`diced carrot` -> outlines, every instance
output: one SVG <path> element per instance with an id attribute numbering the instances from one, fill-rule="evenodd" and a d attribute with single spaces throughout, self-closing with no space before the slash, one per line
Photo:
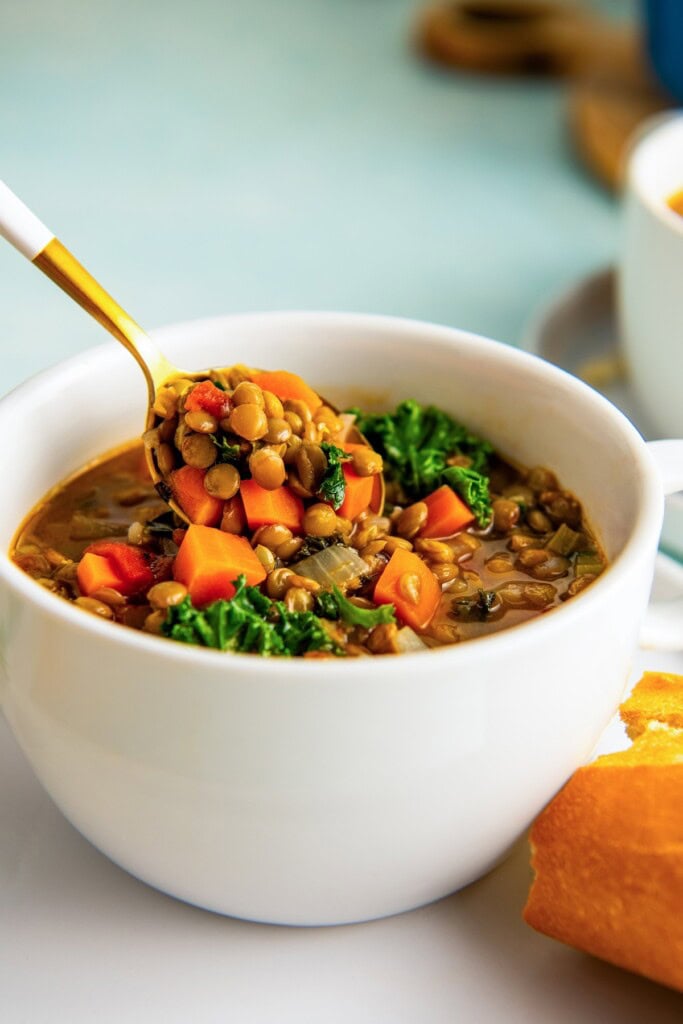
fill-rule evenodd
<path id="1" fill-rule="evenodd" d="M 280 370 L 258 372 L 252 375 L 251 380 L 264 390 L 268 390 L 282 400 L 300 400 L 306 403 L 313 413 L 322 405 L 322 400 L 316 392 L 298 375 L 288 371 Z"/>
<path id="2" fill-rule="evenodd" d="M 382 492 L 381 475 L 377 474 L 367 477 L 360 477 L 355 471 L 350 463 L 343 463 L 342 468 L 346 484 L 344 501 L 337 511 L 339 515 L 352 520 L 369 506 L 375 512 L 379 511 L 381 503 Z M 346 453 L 351 454 L 356 450 L 369 447 L 361 443 L 343 442 L 340 446 Z M 370 484 L 362 484 L 363 480 L 370 481 Z"/>
<path id="3" fill-rule="evenodd" d="M 85 550 L 77 570 L 77 577 L 82 594 L 87 595 L 103 587 L 110 587 L 127 596 L 143 592 L 157 581 L 152 566 L 153 556 L 147 552 L 122 542 L 101 540 L 94 543 Z"/>
<path id="4" fill-rule="evenodd" d="M 205 411 L 219 419 L 226 417 L 230 413 L 231 404 L 230 397 L 212 382 L 207 379 L 194 386 L 187 395 L 185 401 L 185 411 Z"/>
<path id="5" fill-rule="evenodd" d="M 413 552 L 398 548 L 393 553 L 390 560 L 377 581 L 374 593 L 374 601 L 378 604 L 394 604 L 398 617 L 414 629 L 424 629 L 434 616 L 441 598 L 441 588 L 436 578 L 423 560 Z"/>
<path id="6" fill-rule="evenodd" d="M 77 580 L 82 595 L 87 596 L 98 590 L 105 588 L 119 589 L 120 577 L 108 559 L 92 553 L 85 553 L 78 564 L 77 571 Z"/>
<path id="7" fill-rule="evenodd" d="M 249 528 L 254 530 L 262 526 L 278 523 L 288 527 L 293 533 L 302 532 L 304 510 L 302 501 L 285 485 L 272 490 L 264 489 L 252 479 L 241 481 L 240 492 Z"/>
<path id="8" fill-rule="evenodd" d="M 450 536 L 470 525 L 474 521 L 475 517 L 469 508 L 449 485 L 443 485 L 423 499 L 428 509 L 428 517 L 426 525 L 420 532 L 420 536 L 426 538 L 437 538 Z"/>
<path id="9" fill-rule="evenodd" d="M 207 526 L 214 526 L 219 523 L 223 509 L 223 501 L 208 494 L 204 487 L 203 482 L 207 471 L 189 466 L 184 466 L 172 471 L 170 475 L 170 483 L 175 499 L 191 522 Z"/>
<path id="10" fill-rule="evenodd" d="M 174 578 L 186 586 L 193 602 L 198 607 L 219 599 L 232 597 L 234 593 L 233 581 L 241 574 L 245 574 L 248 585 L 257 585 L 265 579 L 266 571 L 246 538 L 210 527 L 193 524 L 188 528 L 175 560 L 174 569 Z"/>
<path id="11" fill-rule="evenodd" d="M 345 481 L 345 492 L 343 502 L 337 511 L 338 515 L 352 521 L 372 503 L 373 496 L 375 476 L 359 476 L 348 461 L 341 465 Z"/>

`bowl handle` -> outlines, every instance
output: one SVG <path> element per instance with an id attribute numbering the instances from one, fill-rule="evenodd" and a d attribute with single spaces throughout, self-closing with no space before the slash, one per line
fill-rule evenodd
<path id="1" fill-rule="evenodd" d="M 657 579 L 671 595 L 670 599 L 650 602 L 640 638 L 641 647 L 660 650 L 676 651 L 683 650 L 683 565 L 664 555 L 659 555 L 657 561 Z M 647 443 L 648 448 L 660 472 L 664 494 L 668 496 L 683 490 L 683 440 L 661 440 Z"/>

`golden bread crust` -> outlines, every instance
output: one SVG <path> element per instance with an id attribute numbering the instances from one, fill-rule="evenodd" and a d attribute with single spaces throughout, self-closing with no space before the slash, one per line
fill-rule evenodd
<path id="1" fill-rule="evenodd" d="M 643 730 L 629 750 L 604 756 L 577 771 L 534 823 L 530 835 L 535 876 L 523 916 L 527 923 L 545 934 L 612 963 L 683 991 L 683 732 L 660 723 L 652 697 L 661 690 L 668 709 L 672 693 L 677 695 L 679 711 L 683 712 L 683 678 L 648 675 L 627 703 L 629 720 L 643 723 Z"/>

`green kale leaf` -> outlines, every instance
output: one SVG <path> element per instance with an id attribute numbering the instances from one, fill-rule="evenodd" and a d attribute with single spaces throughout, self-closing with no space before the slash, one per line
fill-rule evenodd
<path id="1" fill-rule="evenodd" d="M 480 473 L 468 468 L 457 466 L 449 466 L 442 472 L 442 480 L 456 491 L 468 506 L 474 515 L 479 525 L 484 526 L 490 522 L 492 515 L 492 509 L 488 478 Z"/>
<path id="2" fill-rule="evenodd" d="M 455 488 L 472 509 L 480 526 L 485 526 L 490 521 L 491 513 L 488 478 L 486 472 L 493 449 L 490 443 L 474 435 L 444 412 L 434 406 L 423 406 L 414 400 L 405 400 L 398 405 L 394 413 L 378 414 L 364 414 L 358 409 L 349 410 L 356 415 L 356 426 L 366 437 L 374 449 L 382 454 L 386 477 L 398 484 L 407 500 L 414 501 L 423 498 L 445 482 Z M 448 460 L 455 456 L 461 456 L 468 460 L 467 467 L 450 466 Z"/>
<path id="3" fill-rule="evenodd" d="M 321 591 L 316 598 L 316 609 L 321 617 L 336 620 L 340 619 L 348 625 L 354 625 L 370 630 L 379 624 L 395 623 L 395 607 L 391 604 L 382 605 L 371 609 L 362 609 L 346 598 L 339 588 L 334 586 L 332 591 Z"/>
<path id="4" fill-rule="evenodd" d="M 323 651 L 338 655 L 344 654 L 330 636 L 317 616 L 311 612 L 292 612 L 281 602 L 272 601 L 256 587 L 247 586 L 245 576 L 241 575 L 234 581 L 235 593 L 230 600 L 218 600 L 201 609 L 194 608 L 189 595 L 179 604 L 168 609 L 161 628 L 163 635 L 180 642 L 196 644 L 223 651 L 286 656 L 300 655 L 310 651 Z"/>
<path id="5" fill-rule="evenodd" d="M 216 463 L 229 463 L 236 466 L 239 464 L 241 456 L 240 444 L 231 444 L 226 437 L 215 434 L 209 434 L 209 436 L 218 450 Z"/>
<path id="6" fill-rule="evenodd" d="M 341 449 L 327 442 L 322 442 L 320 446 L 327 458 L 327 468 L 316 495 L 323 501 L 329 501 L 335 510 L 341 506 L 344 500 L 345 492 L 345 480 L 341 464 L 350 457 Z"/>

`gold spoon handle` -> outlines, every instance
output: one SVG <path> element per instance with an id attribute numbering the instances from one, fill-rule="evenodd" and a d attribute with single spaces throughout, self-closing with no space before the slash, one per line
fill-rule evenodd
<path id="1" fill-rule="evenodd" d="M 147 334 L 99 284 L 71 253 L 4 183 L 0 180 L 0 234 L 6 239 L 102 325 L 133 355 L 144 373 L 148 387 L 150 407 L 154 402 L 156 391 L 163 381 L 179 372 L 163 355 Z"/>

